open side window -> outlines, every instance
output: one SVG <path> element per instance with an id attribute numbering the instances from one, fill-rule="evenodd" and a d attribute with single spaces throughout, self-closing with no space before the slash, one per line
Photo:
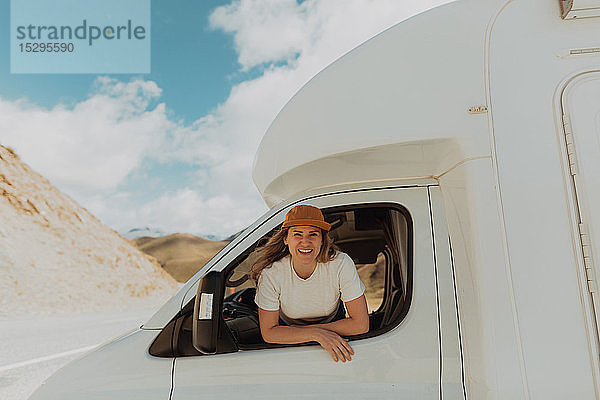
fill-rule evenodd
<path id="1" fill-rule="evenodd" d="M 370 331 L 364 334 L 352 336 L 351 341 L 378 335 L 388 331 L 400 323 L 408 311 L 411 299 L 412 279 L 412 222 L 408 211 L 397 204 L 388 203 L 328 207 L 322 210 L 327 221 L 332 224 L 331 234 L 336 245 L 353 259 L 357 267 L 359 275 L 367 288 L 365 293 L 369 309 L 370 321 Z M 255 250 L 277 231 L 278 226 L 244 251 L 221 272 L 224 284 L 219 293 L 225 293 L 217 308 L 220 315 L 214 316 L 221 327 L 217 352 L 228 352 L 300 345 L 267 344 L 261 338 L 258 323 L 258 310 L 254 301 L 255 285 L 248 275 L 256 259 Z M 162 357 L 174 357 L 201 355 L 192 345 L 192 319 L 194 304 L 193 299 L 179 312 L 161 332 L 149 349 L 151 355 Z"/>

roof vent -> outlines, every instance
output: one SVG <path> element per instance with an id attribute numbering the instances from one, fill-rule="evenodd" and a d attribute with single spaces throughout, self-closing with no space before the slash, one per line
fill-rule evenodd
<path id="1" fill-rule="evenodd" d="M 575 19 L 592 17 L 596 17 L 600 16 L 600 0 L 559 0 L 561 11 L 561 17 L 564 19 Z"/>

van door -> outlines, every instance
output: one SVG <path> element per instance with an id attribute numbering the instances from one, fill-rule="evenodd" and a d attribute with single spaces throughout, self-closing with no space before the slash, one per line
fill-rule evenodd
<path id="1" fill-rule="evenodd" d="M 599 283 L 597 279 L 600 275 L 598 260 L 600 256 L 600 72 L 595 71 L 580 74 L 569 81 L 562 93 L 561 100 L 566 151 L 566 157 L 568 161 L 568 176 L 570 177 L 572 198 L 576 208 L 577 227 L 575 234 L 582 267 L 582 275 L 587 282 L 586 289 L 591 293 L 596 319 L 596 323 L 600 322 Z"/>
<path id="2" fill-rule="evenodd" d="M 408 211 L 410 216 L 411 248 L 409 253 L 412 266 L 410 277 L 412 284 L 408 311 L 399 325 L 377 336 L 351 341 L 355 354 L 351 362 L 336 364 L 320 346 L 312 345 L 244 350 L 227 354 L 179 357 L 175 361 L 172 400 L 182 400 L 204 398 L 228 398 L 226 396 L 242 396 L 246 398 L 326 398 L 363 399 L 404 398 L 441 399 L 441 368 L 440 331 L 431 213 L 427 187 L 422 187 L 359 190 L 314 197 L 290 204 L 260 228 L 264 236 L 282 223 L 286 213 L 294 204 L 303 203 L 314 205 L 322 209 L 380 204 L 397 205 Z M 448 293 L 453 290 L 451 280 L 437 282 Z M 229 266 L 216 264 L 213 270 L 223 270 Z M 245 249 L 239 248 L 232 251 L 241 254 Z M 461 389 L 451 391 L 462 397 Z"/>

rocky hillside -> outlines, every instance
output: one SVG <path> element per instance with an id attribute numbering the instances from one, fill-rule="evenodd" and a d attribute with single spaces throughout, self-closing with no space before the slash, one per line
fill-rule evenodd
<path id="1" fill-rule="evenodd" d="M 81 312 L 121 310 L 159 305 L 177 290 L 177 284 L 160 266 L 155 260 L 143 254 L 116 233 L 105 226 L 85 209 L 52 186 L 48 181 L 25 165 L 11 149 L 0 146 L 0 294 L 0 316 L 36 313 L 77 313 Z"/>

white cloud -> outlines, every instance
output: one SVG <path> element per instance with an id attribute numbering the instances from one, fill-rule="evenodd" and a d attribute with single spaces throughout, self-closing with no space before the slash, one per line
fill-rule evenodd
<path id="1" fill-rule="evenodd" d="M 211 27 L 233 34 L 239 62 L 244 70 L 266 63 L 289 61 L 298 55 L 299 59 L 294 70 L 310 67 L 320 69 L 353 48 L 389 27 L 420 12 L 440 4 L 447 3 L 448 0 L 329 0 L 309 0 L 299 3 L 295 0 L 235 0 L 229 5 L 218 7 L 211 16 L 210 23 Z"/>
<path id="2" fill-rule="evenodd" d="M 160 100 L 161 90 L 155 82 L 137 80 L 125 82 L 103 77 L 95 82 L 93 95 L 71 108 L 60 105 L 48 110 L 25 101 L 10 102 L 0 99 L 0 142 L 15 147 L 22 158 L 58 186 L 72 195 L 107 224 L 121 231 L 134 227 L 151 226 L 161 230 L 226 235 L 233 233 L 247 225 L 265 210 L 251 180 L 252 159 L 261 137 L 277 113 L 298 89 L 319 71 L 354 47 L 394 24 L 432 6 L 447 2 L 443 0 L 307 0 L 299 4 L 294 0 L 241 0 L 215 9 L 210 18 L 210 26 L 233 35 L 241 71 L 262 71 L 259 77 L 242 82 L 233 87 L 228 98 L 211 113 L 188 125 L 169 119 Z M 143 160 L 185 162 L 201 167 L 197 186 L 183 188 L 140 203 L 133 200 L 119 185 L 140 168 Z"/>
<path id="3" fill-rule="evenodd" d="M 237 1 L 225 6 L 218 7 L 212 14 L 210 18 L 211 27 L 224 30 L 235 35 L 235 44 L 239 57 L 239 61 L 243 68 L 247 69 L 262 63 L 291 59 L 304 48 L 307 39 L 305 35 L 307 23 L 306 3 L 299 6 L 295 0 L 252 0 L 250 1 Z"/>
<path id="4" fill-rule="evenodd" d="M 168 232 L 180 231 L 180 226 L 187 226 L 187 232 L 195 232 L 203 234 L 209 234 L 224 237 L 236 232 L 256 218 L 257 209 L 261 205 L 252 199 L 242 200 L 226 192 L 212 197 L 206 197 L 197 191 L 190 188 L 184 188 L 172 193 L 166 193 L 159 198 L 142 206 L 139 212 L 139 217 L 145 221 L 151 226 L 159 226 L 164 230 Z"/>
<path id="5" fill-rule="evenodd" d="M 148 109 L 149 103 L 160 96 L 160 90 L 154 82 L 137 80 L 125 83 L 102 77 L 96 80 L 94 95 L 70 108 L 60 104 L 50 110 L 42 108 L 24 100 L 13 102 L 0 99 L 0 128 L 2 143 L 14 147 L 24 160 L 58 187 L 71 192 L 93 192 L 113 189 L 132 171 L 137 168 L 141 159 L 155 151 L 164 140 L 165 133 L 172 125 L 166 117 L 164 103 Z"/>

